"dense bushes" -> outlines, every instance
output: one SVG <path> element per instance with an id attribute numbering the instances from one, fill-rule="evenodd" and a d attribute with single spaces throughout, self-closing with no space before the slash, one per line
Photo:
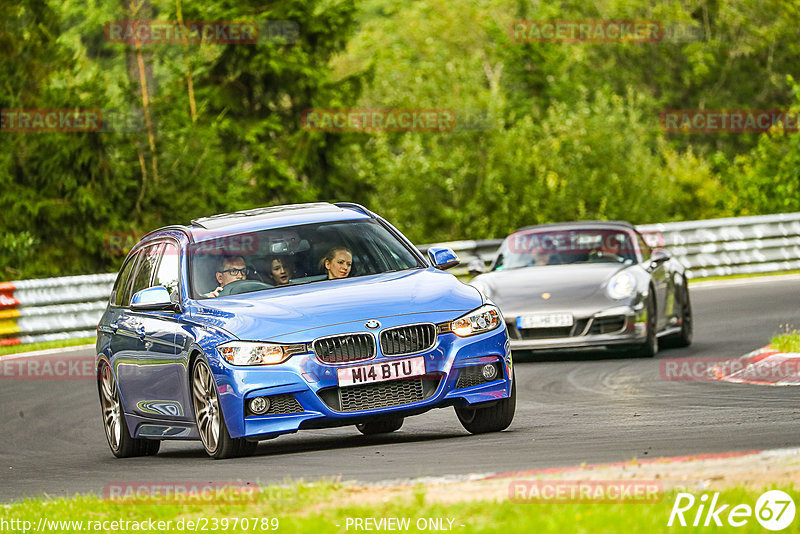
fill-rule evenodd
<path id="1" fill-rule="evenodd" d="M 790 0 L 778 0 L 756 8 L 745 0 L 706 2 L 615 0 L 590 3 L 501 0 L 434 2 L 288 0 L 276 3 L 216 1 L 190 5 L 171 0 L 100 4 L 0 0 L 0 108 L 113 109 L 135 120 L 132 131 L 77 133 L 0 133 L 0 226 L 0 279 L 107 271 L 117 268 L 122 257 L 103 247 L 109 232 L 143 233 L 161 225 L 187 222 L 193 217 L 269 204 L 321 200 L 348 200 L 364 203 L 391 219 L 416 242 L 497 237 L 522 225 L 567 219 L 626 219 L 638 223 L 800 210 L 800 141 L 797 135 L 776 131 L 765 134 L 667 134 L 659 127 L 659 113 L 666 109 L 783 109 L 800 104 L 799 90 L 788 75 L 800 67 L 799 45 Z M 182 20 L 289 20 L 298 24 L 297 42 L 265 39 L 250 45 L 146 45 L 141 48 L 107 42 L 102 31 L 106 22 L 136 18 L 176 21 Z M 518 43 L 508 35 L 513 19 L 654 19 L 692 29 L 691 39 L 653 43 Z M 345 133 L 306 131 L 300 125 L 302 111 L 309 108 L 448 108 L 459 118 L 458 127 L 449 132 Z"/>

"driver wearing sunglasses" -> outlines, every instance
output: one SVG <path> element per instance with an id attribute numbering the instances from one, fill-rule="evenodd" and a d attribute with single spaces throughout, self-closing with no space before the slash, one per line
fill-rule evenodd
<path id="1" fill-rule="evenodd" d="M 216 275 L 217 282 L 220 284 L 216 289 L 205 295 L 212 298 L 217 297 L 224 287 L 226 285 L 234 281 L 246 279 L 249 269 L 246 265 L 244 258 L 241 256 L 224 256 L 220 261 Z"/>

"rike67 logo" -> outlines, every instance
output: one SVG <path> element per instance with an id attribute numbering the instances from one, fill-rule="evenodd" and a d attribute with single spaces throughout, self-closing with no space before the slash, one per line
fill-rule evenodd
<path id="1" fill-rule="evenodd" d="M 689 493 L 678 493 L 672 508 L 667 525 L 703 527 L 714 526 L 722 527 L 726 524 L 731 527 L 741 527 L 746 525 L 755 517 L 756 521 L 764 528 L 771 531 L 780 531 L 791 525 L 795 517 L 796 511 L 795 503 L 790 495 L 780 490 L 769 490 L 761 495 L 757 500 L 754 508 L 747 504 L 741 504 L 733 505 L 719 501 L 720 494 L 716 492 L 709 498 L 708 494 L 703 494 L 698 498 Z"/>

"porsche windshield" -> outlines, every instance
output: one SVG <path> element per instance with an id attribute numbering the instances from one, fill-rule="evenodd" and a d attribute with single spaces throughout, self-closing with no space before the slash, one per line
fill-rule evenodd
<path id="1" fill-rule="evenodd" d="M 632 240 L 627 232 L 607 229 L 571 229 L 567 230 L 536 230 L 520 231 L 509 236 L 503 243 L 492 270 L 511 269 L 535 266 L 600 262 L 607 262 L 631 264 L 636 262 L 636 254 Z"/>
<path id="2" fill-rule="evenodd" d="M 197 241 L 189 247 L 189 262 L 193 297 L 198 299 L 224 296 L 338 278 L 347 278 L 424 267 L 414 254 L 386 228 L 374 220 L 321 223 L 234 234 L 222 233 L 218 231 L 196 232 Z"/>

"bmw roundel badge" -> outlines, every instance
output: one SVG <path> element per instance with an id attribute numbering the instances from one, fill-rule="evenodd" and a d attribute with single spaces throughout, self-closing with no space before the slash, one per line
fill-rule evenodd
<path id="1" fill-rule="evenodd" d="M 379 321 L 375 320 L 370 320 L 365 323 L 366 327 L 370 329 L 375 329 L 380 328 L 381 324 Z"/>

